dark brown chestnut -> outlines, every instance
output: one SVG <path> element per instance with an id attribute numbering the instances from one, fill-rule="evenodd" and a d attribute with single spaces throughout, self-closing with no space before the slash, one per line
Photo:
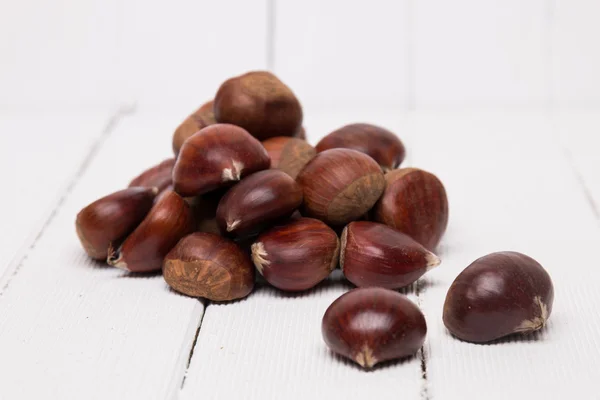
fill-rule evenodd
<path id="1" fill-rule="evenodd" d="M 425 318 L 419 308 L 404 295 L 388 289 L 373 287 L 355 289 L 346 293 L 334 301 L 325 312 L 322 322 L 322 332 L 325 342 L 332 351 L 357 363 L 365 369 L 369 369 L 379 362 L 403 358 L 414 355 L 423 345 L 427 331 Z"/>
<path id="2" fill-rule="evenodd" d="M 76 230 L 81 243 L 87 254 L 92 258 L 100 260 L 106 260 L 111 243 L 122 240 L 140 224 L 152 207 L 157 192 L 157 188 L 132 187 L 104 197 L 92 203 L 81 210 L 76 217 Z"/>
<path id="3" fill-rule="evenodd" d="M 278 169 L 286 173 L 295 179 L 299 173 L 304 167 L 316 154 L 316 150 L 305 141 L 297 138 L 287 137 L 275 137 L 265 141 L 262 143 L 270 157 L 271 161 L 271 168 Z"/>
<path id="4" fill-rule="evenodd" d="M 194 227 L 193 215 L 188 205 L 181 196 L 171 190 L 163 196 L 152 208 L 150 212 L 137 228 L 128 236 L 118 249 L 110 248 L 107 261 L 111 265 L 132 272 L 148 272 L 160 270 L 165 256 L 181 238 L 193 231 Z"/>
<path id="5" fill-rule="evenodd" d="M 219 188 L 228 186 L 240 180 L 245 176 L 270 167 L 270 158 L 261 143 L 242 128 L 227 124 L 216 124 L 205 128 L 191 136 L 182 147 L 173 170 L 174 190 L 184 197 L 196 196 Z"/>
<path id="6" fill-rule="evenodd" d="M 532 258 L 518 252 L 497 252 L 477 259 L 458 275 L 448 291 L 443 310 L 443 320 L 445 325 L 453 335 L 465 341 L 477 343 L 484 343 L 516 333 L 528 333 L 541 329 L 548 319 L 552 310 L 554 294 L 553 286 L 550 276 L 542 266 Z"/>
<path id="7" fill-rule="evenodd" d="M 272 285 L 282 290 L 289 291 L 298 291 L 310 289 L 326 278 L 337 265 L 340 247 L 338 238 L 334 231 L 321 221 L 310 218 L 300 218 L 291 221 L 285 225 L 274 227 L 260 235 L 251 248 L 253 262 L 260 274 Z"/>
<path id="8" fill-rule="evenodd" d="M 378 126 L 364 123 L 356 123 L 347 125 L 332 132 L 326 136 L 317 144 L 316 149 L 319 152 L 334 148 L 347 148 L 356 150 L 367 154 L 380 164 L 384 170 L 390 170 L 396 168 L 401 164 L 405 157 L 405 147 L 398 137 L 393 133 L 388 130 Z"/>
<path id="9" fill-rule="evenodd" d="M 242 298 L 250 294 L 254 286 L 254 269 L 247 253 L 243 252 L 235 243 L 218 235 L 209 233 L 194 233 L 182 239 L 169 253 L 165 258 L 163 268 L 163 276 L 170 287 L 179 292 L 194 297 L 200 297 L 215 301 L 227 301 Z"/>
<path id="10" fill-rule="evenodd" d="M 195 133 L 206 127 L 216 123 L 213 110 L 213 102 L 212 100 L 202 105 L 202 106 L 183 121 L 176 130 L 173 135 L 173 150 L 175 155 L 178 154 L 184 142 Z"/>
<path id="11" fill-rule="evenodd" d="M 293 136 L 300 129 L 303 117 L 301 105 L 291 89 L 270 72 L 264 71 L 253 71 L 230 79 L 224 82 L 219 89 L 214 100 L 214 109 L 216 120 L 221 123 L 228 123 L 240 126 L 260 140 L 278 136 Z"/>
<path id="12" fill-rule="evenodd" d="M 385 187 L 385 178 L 379 165 L 369 155 L 350 149 L 331 149 L 318 154 L 314 157 L 298 175 L 297 182 L 302 186 L 304 193 L 304 215 L 317 218 L 331 225 L 343 225 L 359 218 L 369 211 L 380 197 Z"/>
<path id="13" fill-rule="evenodd" d="M 258 172 L 244 179 L 225 194 L 219 203 L 216 216 L 217 222 L 222 232 L 238 236 L 256 233 L 281 218 L 290 216 L 302 203 L 302 189 L 290 176 L 280 170 L 267 170 Z"/>
<path id="14" fill-rule="evenodd" d="M 439 265 L 441 261 L 437 256 L 426 249 L 407 235 L 382 224 L 364 221 L 359 221 L 348 224 L 342 234 L 342 241 L 340 257 L 340 266 L 346 278 L 357 286 L 377 286 L 392 289 L 398 289 L 410 285 L 432 268 Z"/>
<path id="15" fill-rule="evenodd" d="M 446 229 L 448 222 L 448 201 L 444 186 L 436 176 L 426 171 L 414 168 L 406 168 L 388 172 L 385 176 L 386 184 L 385 191 L 374 208 L 374 220 L 385 224 L 407 234 L 430 250 L 434 250 L 439 243 Z"/>
<path id="16" fill-rule="evenodd" d="M 151 188 L 156 187 L 160 193 L 172 186 L 172 172 L 175 161 L 174 157 L 163 161 L 157 165 L 154 166 L 145 171 L 130 182 L 129 187 L 134 187 L 138 186 L 142 187 Z"/>

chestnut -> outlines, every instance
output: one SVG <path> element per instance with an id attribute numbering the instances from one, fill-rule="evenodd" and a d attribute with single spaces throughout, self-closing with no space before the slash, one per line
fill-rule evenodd
<path id="1" fill-rule="evenodd" d="M 214 109 L 216 120 L 221 123 L 229 123 L 242 127 L 259 140 L 263 140 L 277 136 L 293 136 L 301 127 L 303 115 L 301 105 L 291 89 L 270 72 L 264 71 L 253 71 L 227 80 L 220 86 L 214 100 Z"/>
<path id="2" fill-rule="evenodd" d="M 259 272 L 270 284 L 279 289 L 287 291 L 298 291 L 310 289 L 326 278 L 337 265 L 340 246 L 338 237 L 333 230 L 321 221 L 310 218 L 298 218 L 285 225 L 277 226 L 261 234 L 251 248 L 253 262 Z"/>
<path id="3" fill-rule="evenodd" d="M 249 176 L 228 191 L 219 202 L 216 215 L 217 222 L 222 232 L 237 236 L 254 234 L 280 218 L 290 216 L 302 203 L 303 197 L 301 187 L 287 174 L 278 170 L 264 170 Z"/>
<path id="4" fill-rule="evenodd" d="M 106 259 L 108 255 L 108 250 L 112 242 L 121 240 L 138 226 L 145 217 L 152 207 L 157 192 L 157 188 L 132 187 L 104 197 L 92 203 L 81 210 L 76 217 L 76 230 L 80 241 L 87 254 L 93 259 L 102 260 Z"/>
<path id="5" fill-rule="evenodd" d="M 365 369 L 369 369 L 379 362 L 403 358 L 414 355 L 423 345 L 427 331 L 426 322 L 424 316 L 417 306 L 405 296 L 397 292 L 384 288 L 373 287 L 354 289 L 344 294 L 333 302 L 325 312 L 322 322 L 322 332 L 325 342 L 332 351 L 357 363 Z"/>
<path id="6" fill-rule="evenodd" d="M 317 144 L 316 149 L 319 152 L 334 148 L 347 148 L 356 150 L 367 154 L 380 164 L 384 170 L 389 170 L 397 168 L 405 158 L 405 147 L 398 137 L 393 133 L 388 130 L 378 126 L 364 123 L 356 123 L 344 126 L 332 132 L 326 136 Z"/>
<path id="7" fill-rule="evenodd" d="M 191 136 L 183 145 L 179 154 L 173 170 L 174 191 L 185 197 L 199 195 L 229 185 L 252 173 L 269 168 L 270 164 L 270 158 L 261 143 L 242 128 L 228 124 L 216 124 L 207 127 Z"/>
<path id="8" fill-rule="evenodd" d="M 214 301 L 227 301 L 245 297 L 251 292 L 254 286 L 254 269 L 248 255 L 239 248 L 235 243 L 218 235 L 209 233 L 194 233 L 182 239 L 166 256 L 163 265 L 163 275 L 165 280 L 172 289 L 189 296 L 205 298 Z"/>
<path id="9" fill-rule="evenodd" d="M 297 138 L 287 137 L 275 137 L 262 142 L 262 143 L 270 157 L 271 161 L 271 168 L 278 169 L 286 173 L 295 179 L 299 173 L 304 167 L 316 154 L 316 150 L 309 144 L 305 141 Z"/>
<path id="10" fill-rule="evenodd" d="M 380 197 L 385 187 L 385 178 L 379 165 L 369 155 L 350 149 L 331 149 L 317 154 L 298 175 L 297 182 L 302 186 L 304 193 L 304 206 L 303 215 L 317 218 L 331 225 L 343 225 L 359 218 L 369 211 Z"/>
<path id="11" fill-rule="evenodd" d="M 529 256 L 515 252 L 496 252 L 477 259 L 458 275 L 448 291 L 443 310 L 443 321 L 448 330 L 459 339 L 470 342 L 483 343 L 517 333 L 529 333 L 542 328 L 548 319 L 552 310 L 554 294 L 553 286 L 550 276 L 540 264 Z"/>
<path id="12" fill-rule="evenodd" d="M 407 235 L 382 224 L 364 221 L 359 221 L 348 224 L 342 234 L 342 242 L 340 256 L 340 265 L 345 277 L 356 286 L 377 286 L 392 289 L 398 289 L 410 285 L 423 275 L 427 271 L 440 264 L 439 258 Z"/>
<path id="13" fill-rule="evenodd" d="M 141 186 L 149 188 L 156 187 L 160 193 L 172 186 L 172 170 L 175 163 L 175 158 L 171 158 L 165 160 L 158 164 L 148 169 L 131 181 L 129 187 Z"/>
<path id="14" fill-rule="evenodd" d="M 110 248 L 107 261 L 111 265 L 132 272 L 149 272 L 161 269 L 163 258 L 177 243 L 180 239 L 194 230 L 194 222 L 192 213 L 188 205 L 181 196 L 171 190 L 163 196 L 152 208 L 147 216 L 141 223 L 124 241 L 118 249 Z"/>
<path id="15" fill-rule="evenodd" d="M 405 168 L 388 172 L 385 176 L 386 184 L 385 191 L 375 206 L 373 212 L 374 220 L 392 227 L 407 234 L 427 248 L 433 251 L 439 243 L 446 229 L 448 222 L 448 201 L 444 186 L 436 176 L 426 171 L 414 168 Z"/>
<path id="16" fill-rule="evenodd" d="M 184 142 L 195 133 L 208 126 L 216 123 L 213 110 L 213 101 L 211 100 L 202 105 L 200 108 L 186 118 L 175 131 L 173 135 L 173 141 L 172 145 L 174 154 L 178 154 Z"/>

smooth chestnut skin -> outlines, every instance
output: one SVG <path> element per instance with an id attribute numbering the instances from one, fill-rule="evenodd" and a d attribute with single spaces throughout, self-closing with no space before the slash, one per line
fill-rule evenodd
<path id="1" fill-rule="evenodd" d="M 440 264 L 441 260 L 435 255 L 407 235 L 382 224 L 364 221 L 350 223 L 344 230 L 342 234 L 342 240 L 340 262 L 341 269 L 347 279 L 355 285 L 360 287 L 375 286 L 391 289 L 398 289 L 410 285 L 428 271 Z"/>
<path id="2" fill-rule="evenodd" d="M 242 128 L 227 124 L 216 124 L 205 128 L 193 135 L 183 144 L 173 170 L 174 191 L 185 197 L 200 195 L 219 188 L 229 186 L 251 173 L 270 168 L 270 159 L 262 144 Z"/>
<path id="3" fill-rule="evenodd" d="M 542 329 L 549 317 L 553 307 L 554 290 L 550 276 L 540 264 L 532 258 L 518 252 L 497 252 L 477 259 L 458 275 L 448 291 L 443 310 L 443 321 L 448 330 L 456 337 L 465 341 L 477 343 L 484 343 L 517 333 L 527 333 Z"/>
<path id="4" fill-rule="evenodd" d="M 404 358 L 414 355 L 423 345 L 427 331 L 426 321 L 418 307 L 405 296 L 397 292 L 382 288 L 372 287 L 355 289 L 346 293 L 334 301 L 325 312 L 322 322 L 322 332 L 325 342 L 332 351 L 357 363 L 365 369 L 369 369 L 379 362 Z"/>
<path id="5" fill-rule="evenodd" d="M 310 218 L 298 218 L 285 225 L 272 228 L 260 235 L 258 239 L 251 247 L 253 262 L 260 274 L 273 286 L 284 291 L 300 291 L 310 289 L 325 279 L 337 265 L 340 246 L 339 240 L 334 231 L 321 221 Z"/>
<path id="6" fill-rule="evenodd" d="M 297 182 L 302 186 L 304 193 L 304 206 L 303 215 L 320 219 L 330 225 L 344 225 L 363 216 L 372 208 L 383 192 L 385 185 L 385 179 L 380 166 L 369 155 L 350 149 L 331 149 L 317 154 L 298 175 Z"/>
<path id="7" fill-rule="evenodd" d="M 433 252 L 441 240 L 448 223 L 448 201 L 444 186 L 436 176 L 426 171 L 414 168 L 406 168 L 388 172 L 385 176 L 386 184 L 385 191 L 375 206 L 373 214 L 375 221 L 385 224 L 407 234 Z"/>
<path id="8" fill-rule="evenodd" d="M 247 253 L 243 251 L 233 242 L 218 235 L 209 233 L 194 233 L 182 239 L 169 253 L 165 258 L 163 268 L 163 277 L 172 289 L 189 296 L 205 298 L 214 301 L 227 301 L 242 298 L 250 294 L 254 286 L 254 269 Z"/>
<path id="9" fill-rule="evenodd" d="M 281 136 L 293 136 L 300 130 L 303 117 L 301 105 L 291 89 L 270 72 L 264 71 L 253 71 L 230 79 L 224 82 L 219 89 L 214 100 L 214 109 L 216 120 L 221 123 L 228 123 L 242 127 L 259 140 L 265 140 L 272 137 Z"/>
<path id="10" fill-rule="evenodd" d="M 364 123 L 356 123 L 347 125 L 332 132 L 326 136 L 317 144 L 316 149 L 319 152 L 334 148 L 347 148 L 356 150 L 367 154 L 380 164 L 384 170 L 389 170 L 397 168 L 405 158 L 405 147 L 398 137 L 393 133 L 388 130 L 378 126 Z"/>
<path id="11" fill-rule="evenodd" d="M 128 187 L 137 187 L 135 186 L 150 188 L 156 187 L 159 194 L 173 185 L 172 176 L 172 172 L 175 161 L 174 157 L 166 160 L 148 169 L 131 181 Z"/>
<path id="12" fill-rule="evenodd" d="M 281 218 L 290 216 L 302 203 L 303 197 L 301 187 L 287 174 L 278 170 L 266 170 L 254 174 L 244 179 L 225 194 L 219 203 L 216 215 L 217 222 L 222 232 L 236 236 L 247 235 L 259 232 L 267 226 Z"/>
<path id="13" fill-rule="evenodd" d="M 262 142 L 263 145 L 270 157 L 271 161 L 271 168 L 280 170 L 286 173 L 295 179 L 304 167 L 316 154 L 316 150 L 309 144 L 305 141 L 297 138 L 285 137 L 275 137 Z"/>
<path id="14" fill-rule="evenodd" d="M 107 262 L 111 265 L 132 272 L 148 272 L 160 270 L 165 256 L 177 243 L 181 238 L 193 231 L 195 226 L 193 216 L 189 206 L 181 196 L 172 191 L 162 196 L 161 200 L 154 205 L 147 216 L 141 223 L 125 240 L 117 250 L 110 248 Z"/>
<path id="15" fill-rule="evenodd" d="M 216 124 L 213 109 L 213 100 L 207 102 L 185 119 L 176 130 L 173 135 L 173 151 L 176 156 L 178 154 L 184 142 L 195 133 L 208 126 Z"/>
<path id="16" fill-rule="evenodd" d="M 121 240 L 135 229 L 142 221 L 151 209 L 158 190 L 154 188 L 132 187 L 106 196 L 92 203 L 81 210 L 76 217 L 76 231 L 83 248 L 91 258 L 99 260 L 106 260 L 111 243 Z"/>

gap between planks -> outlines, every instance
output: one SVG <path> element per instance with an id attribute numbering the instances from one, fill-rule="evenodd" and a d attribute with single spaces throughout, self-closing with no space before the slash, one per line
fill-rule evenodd
<path id="1" fill-rule="evenodd" d="M 418 355 L 420 359 L 421 377 L 422 380 L 420 392 L 420 396 L 422 400 L 430 400 L 428 389 L 427 363 L 428 361 L 428 352 L 426 349 L 426 341 L 419 351 Z M 415 284 L 415 292 L 417 299 L 417 303 L 420 309 L 422 309 L 422 296 L 423 294 L 422 281 L 420 278 Z"/>
<path id="2" fill-rule="evenodd" d="M 201 317 L 190 349 L 187 363 L 180 386 L 179 385 L 179 390 L 182 390 L 184 387 L 190 366 L 194 353 L 198 338 L 206 312 L 211 303 L 207 301 L 206 303 L 203 303 L 204 309 Z M 202 303 L 200 299 L 197 300 Z"/>

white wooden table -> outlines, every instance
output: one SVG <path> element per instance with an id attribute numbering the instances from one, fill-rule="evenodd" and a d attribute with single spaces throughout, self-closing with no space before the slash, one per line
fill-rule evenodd
<path id="1" fill-rule="evenodd" d="M 444 263 L 404 292 L 424 310 L 429 330 L 425 346 L 416 357 L 365 372 L 330 353 L 321 339 L 320 320 L 328 305 L 350 287 L 336 271 L 329 280 L 309 292 L 291 296 L 268 287 L 258 287 L 247 299 L 218 306 L 177 294 L 169 289 L 160 276 L 132 276 L 88 260 L 78 244 L 73 223 L 78 210 L 98 197 L 121 188 L 138 172 L 170 155 L 170 133 L 184 115 L 162 115 L 140 109 L 104 113 L 38 116 L 35 125 L 45 129 L 33 129 L 28 115 L 0 114 L 0 162 L 4 187 L 0 207 L 0 399 L 170 399 L 306 399 L 536 399 L 597 398 L 600 373 L 600 266 L 596 252 L 600 245 L 600 112 L 554 114 L 494 113 L 400 114 L 393 110 L 380 110 L 376 113 L 309 115 L 306 122 L 309 139 L 313 144 L 327 132 L 347 122 L 362 120 L 377 123 L 396 131 L 406 143 L 409 157 L 406 164 L 431 170 L 446 184 L 450 205 L 450 225 L 439 251 Z M 490 345 L 465 344 L 450 336 L 440 320 L 446 291 L 457 274 L 477 257 L 496 250 L 519 250 L 539 260 L 552 275 L 556 292 L 554 310 L 546 328 L 537 334 Z M 22 148 L 14 149 L 14 136 L 22 137 Z"/>

